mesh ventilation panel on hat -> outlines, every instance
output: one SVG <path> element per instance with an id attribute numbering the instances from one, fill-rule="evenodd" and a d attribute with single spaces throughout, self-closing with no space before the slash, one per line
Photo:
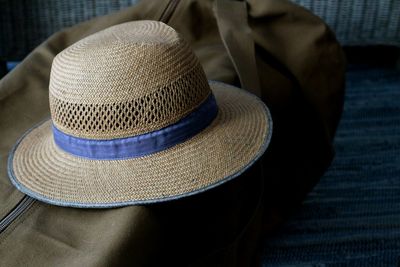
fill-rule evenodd
<path id="1" fill-rule="evenodd" d="M 187 43 L 170 27 L 159 23 L 146 21 L 148 22 L 135 24 L 137 31 L 128 30 L 120 25 L 116 29 L 112 27 L 106 30 L 100 35 L 93 35 L 78 42 L 57 55 L 52 66 L 50 85 L 50 109 L 54 125 L 65 133 L 89 139 L 103 139 L 118 138 L 141 134 L 160 129 L 176 122 L 189 113 L 203 102 L 211 92 L 207 80 L 199 62 Z"/>

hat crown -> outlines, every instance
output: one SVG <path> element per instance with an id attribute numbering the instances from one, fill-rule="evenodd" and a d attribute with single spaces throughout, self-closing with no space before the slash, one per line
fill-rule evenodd
<path id="1" fill-rule="evenodd" d="M 53 124 L 62 131 L 73 136 L 92 139 L 110 139 L 138 135 L 161 129 L 178 121 L 187 115 L 202 103 L 211 92 L 203 70 L 197 58 L 189 46 L 174 29 L 161 22 L 153 21 L 138 21 L 117 25 L 87 37 L 69 47 L 57 55 L 53 62 L 51 72 L 49 90 L 50 107 Z"/>

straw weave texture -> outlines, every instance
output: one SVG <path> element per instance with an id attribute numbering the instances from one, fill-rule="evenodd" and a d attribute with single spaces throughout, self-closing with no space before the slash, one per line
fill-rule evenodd
<path id="1" fill-rule="evenodd" d="M 208 82 L 198 60 L 189 46 L 174 29 L 161 22 L 153 21 L 135 21 L 114 26 L 94 34 L 70 46 L 55 57 L 50 76 L 49 95 L 52 120 L 48 120 L 25 135 L 14 148 L 9 160 L 9 172 L 11 180 L 19 190 L 38 199 L 54 204 L 78 207 L 106 207 L 163 201 L 197 193 L 225 182 L 239 175 L 254 163 L 265 151 L 271 137 L 271 121 L 267 107 L 259 98 L 241 89 L 220 83 Z M 52 123 L 60 130 L 75 137 L 98 139 L 114 139 L 152 132 L 173 124 L 183 118 L 200 105 L 212 93 L 215 97 L 219 112 L 208 126 L 193 136 L 167 149 L 144 156 L 124 159 L 105 160 L 85 158 L 70 154 L 55 144 L 52 129 Z"/>
<path id="2" fill-rule="evenodd" d="M 205 100 L 210 93 L 210 89 L 203 70 L 198 60 L 186 42 L 180 38 L 175 30 L 164 24 L 154 21 L 142 21 L 122 24 L 112 27 L 86 38 L 69 47 L 56 56 L 53 62 L 50 81 L 50 105 L 51 113 L 55 126 L 66 133 L 84 138 L 101 139 L 118 138 L 141 134 L 162 128 L 177 121 L 189 113 Z"/>
<path id="3" fill-rule="evenodd" d="M 207 128 L 192 138 L 169 149 L 144 157 L 122 160 L 91 160 L 73 156 L 59 149 L 54 143 L 50 129 L 51 125 L 50 120 L 36 128 L 21 141 L 14 153 L 13 163 L 14 183 L 28 191 L 44 196 L 46 200 L 52 203 L 62 204 L 66 202 L 72 206 L 80 206 L 80 203 L 87 203 L 96 206 L 103 206 L 109 203 L 142 203 L 165 200 L 195 193 L 229 180 L 238 175 L 253 163 L 265 150 L 269 141 L 271 132 L 271 123 L 267 109 L 261 100 L 243 90 L 220 83 L 211 83 L 211 87 L 216 98 L 219 109 L 218 115 Z"/>

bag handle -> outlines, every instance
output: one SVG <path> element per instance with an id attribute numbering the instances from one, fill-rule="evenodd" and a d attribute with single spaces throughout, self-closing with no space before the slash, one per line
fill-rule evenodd
<path id="1" fill-rule="evenodd" d="M 217 22 L 221 38 L 240 80 L 242 88 L 247 90 L 260 97 L 261 97 L 261 88 L 256 63 L 254 43 L 251 33 L 251 29 L 248 24 L 247 15 L 247 7 L 245 1 L 217 0 L 214 3 L 213 9 Z"/>

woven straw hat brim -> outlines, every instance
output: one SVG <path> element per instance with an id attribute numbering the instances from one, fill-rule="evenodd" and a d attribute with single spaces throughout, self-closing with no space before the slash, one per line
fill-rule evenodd
<path id="1" fill-rule="evenodd" d="M 218 115 L 210 125 L 198 134 L 182 143 L 160 152 L 138 158 L 118 160 L 95 160 L 77 157 L 63 151 L 54 144 L 50 119 L 28 132 L 15 146 L 9 158 L 9 175 L 12 182 L 20 191 L 47 203 L 64 206 L 94 208 L 102 208 L 158 202 L 180 198 L 204 191 L 237 177 L 248 168 L 265 152 L 271 137 L 272 123 L 268 109 L 260 99 L 244 90 L 218 82 L 210 82 L 210 86 L 215 96 L 219 108 Z"/>

